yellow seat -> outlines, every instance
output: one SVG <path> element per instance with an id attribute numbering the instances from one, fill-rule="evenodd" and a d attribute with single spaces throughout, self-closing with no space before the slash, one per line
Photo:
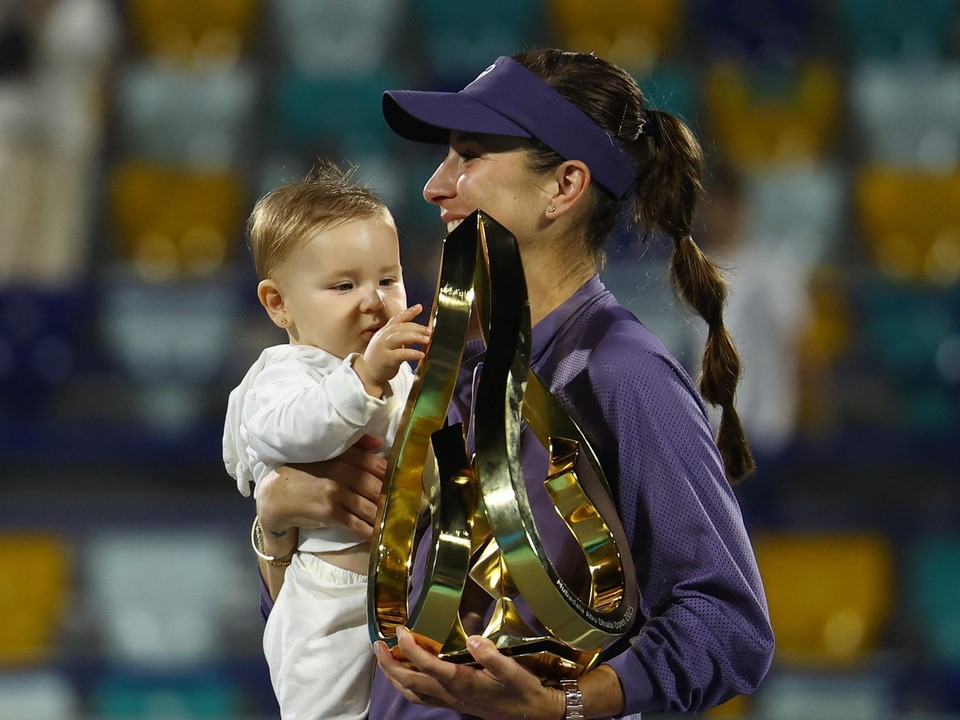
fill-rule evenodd
<path id="1" fill-rule="evenodd" d="M 868 254 L 880 269 L 892 278 L 948 285 L 960 281 L 960 173 L 944 174 L 879 166 L 872 166 L 862 170 L 856 180 L 855 201 L 860 230 Z"/>
<path id="2" fill-rule="evenodd" d="M 649 69 L 659 59 L 663 58 L 675 45 L 683 20 L 684 3 L 679 0 L 662 0 L 658 2 L 624 2 L 620 0 L 547 0 L 545 7 L 546 18 L 551 24 L 559 47 L 586 52 L 593 52 L 632 71 Z"/>
<path id="3" fill-rule="evenodd" d="M 261 0 L 142 0 L 130 0 L 127 4 L 132 35 L 138 48 L 146 55 L 171 59 L 182 62 L 191 62 L 198 59 L 235 59 L 249 46 L 261 12 Z"/>
<path id="4" fill-rule="evenodd" d="M 853 666 L 866 659 L 876 650 L 878 641 L 890 614 L 890 606 L 894 588 L 894 568 L 891 548 L 882 536 L 871 533 L 829 533 L 778 532 L 756 538 L 756 555 L 767 596 L 776 642 L 776 657 L 781 662 L 794 665 L 820 667 Z"/>
<path id="5" fill-rule="evenodd" d="M 53 652 L 70 591 L 70 572 L 71 562 L 64 541 L 57 536 L 41 532 L 0 532 L 0 618 L 0 667 L 35 665 L 49 660 Z"/>
<path id="6" fill-rule="evenodd" d="M 233 253 L 243 220 L 244 184 L 234 171 L 194 171 L 171 168 L 138 161 L 128 161 L 116 166 L 110 180 L 110 209 L 120 257 L 131 263 L 147 278 L 165 279 L 184 274 L 208 274 L 220 269 Z"/>
<path id="7" fill-rule="evenodd" d="M 731 60 L 714 64 L 705 75 L 703 102 L 709 139 L 715 142 L 721 154 L 733 165 L 744 171 L 775 165 L 800 164 L 818 161 L 828 156 L 835 142 L 842 110 L 842 85 L 836 71 L 824 63 L 811 62 L 799 68 L 792 77 L 752 78 L 744 67 Z"/>

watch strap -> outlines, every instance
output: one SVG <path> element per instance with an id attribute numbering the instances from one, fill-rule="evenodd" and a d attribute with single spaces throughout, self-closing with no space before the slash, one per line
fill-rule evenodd
<path id="1" fill-rule="evenodd" d="M 564 720 L 581 719 L 585 717 L 584 712 L 583 697 L 577 680 L 573 679 L 564 679 L 559 681 L 560 689 L 564 692 L 565 700 L 565 711 Z"/>

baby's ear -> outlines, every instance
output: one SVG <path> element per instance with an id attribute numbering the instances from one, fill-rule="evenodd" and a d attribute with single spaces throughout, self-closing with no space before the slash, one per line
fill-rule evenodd
<path id="1" fill-rule="evenodd" d="M 258 299 L 275 325 L 283 329 L 289 328 L 289 320 L 280 286 L 275 280 L 269 278 L 261 281 L 258 285 L 257 290 Z"/>

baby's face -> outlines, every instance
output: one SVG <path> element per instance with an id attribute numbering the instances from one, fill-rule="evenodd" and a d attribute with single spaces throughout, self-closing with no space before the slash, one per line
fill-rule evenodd
<path id="1" fill-rule="evenodd" d="M 288 313 L 291 342 L 319 347 L 341 358 L 353 352 L 363 352 L 375 332 L 390 318 L 406 308 L 406 294 L 402 279 L 397 232 L 391 219 L 386 215 L 356 220 L 318 231 L 306 244 L 289 255 L 277 269 L 276 278 L 280 285 Z"/>

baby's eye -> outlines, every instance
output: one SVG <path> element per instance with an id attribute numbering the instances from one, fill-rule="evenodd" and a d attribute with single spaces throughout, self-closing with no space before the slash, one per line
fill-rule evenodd
<path id="1" fill-rule="evenodd" d="M 341 283 L 337 284 L 332 288 L 341 292 L 345 292 L 352 289 L 352 283 L 346 282 Z"/>
<path id="2" fill-rule="evenodd" d="M 395 278 L 387 277 L 380 280 L 380 286 L 387 287 L 394 285 L 397 282 Z"/>

